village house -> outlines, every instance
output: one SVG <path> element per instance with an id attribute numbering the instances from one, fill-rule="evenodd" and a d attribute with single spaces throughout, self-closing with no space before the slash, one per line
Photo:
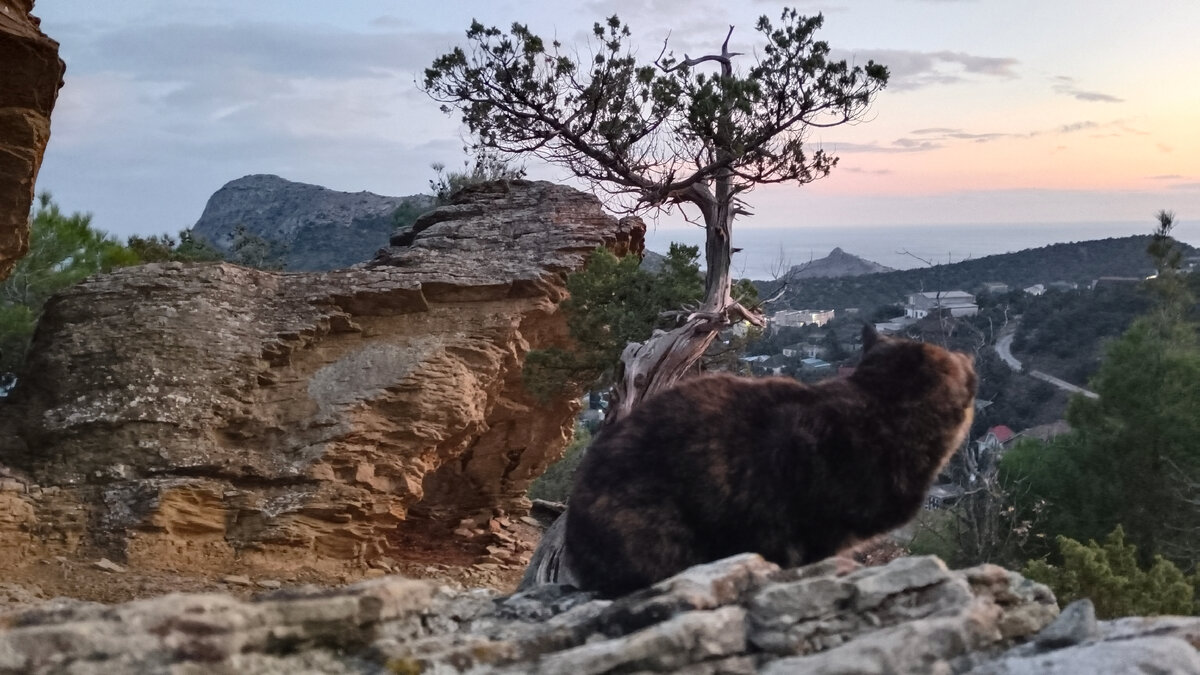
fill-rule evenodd
<path id="1" fill-rule="evenodd" d="M 891 335 L 899 333 L 917 321 L 917 319 L 906 316 L 895 317 L 883 322 L 878 322 L 874 324 L 875 331 L 882 335 Z"/>
<path id="2" fill-rule="evenodd" d="M 812 324 L 823 326 L 834 318 L 835 310 L 821 310 L 804 309 L 800 310 L 780 310 L 767 318 L 769 327 L 773 330 L 783 327 L 800 327 Z"/>
<path id="3" fill-rule="evenodd" d="M 997 450 L 1001 449 L 1016 436 L 1015 432 L 1009 427 L 1005 425 L 997 425 L 987 430 L 986 434 L 975 441 L 980 450 Z"/>
<path id="4" fill-rule="evenodd" d="M 825 350 L 821 346 L 806 342 L 802 343 L 798 343 L 786 346 L 781 349 L 783 355 L 790 358 L 814 358 L 822 355 Z"/>
<path id="5" fill-rule="evenodd" d="M 1025 293 L 1034 296 L 1042 296 L 1046 291 L 1046 287 L 1042 284 L 1037 284 L 1023 289 Z"/>
<path id="6" fill-rule="evenodd" d="M 910 294 L 905 305 L 905 316 L 914 319 L 921 319 L 933 312 L 944 311 L 955 317 L 976 315 L 978 311 L 975 295 L 959 290 L 952 291 L 926 292 Z"/>
<path id="7" fill-rule="evenodd" d="M 1008 293 L 1010 289 L 1007 283 L 1000 282 L 985 282 L 980 285 L 981 292 L 998 295 L 1001 294 Z"/>
<path id="8" fill-rule="evenodd" d="M 817 372 L 832 370 L 832 365 L 824 360 L 816 358 L 803 358 L 801 362 L 803 370 Z"/>

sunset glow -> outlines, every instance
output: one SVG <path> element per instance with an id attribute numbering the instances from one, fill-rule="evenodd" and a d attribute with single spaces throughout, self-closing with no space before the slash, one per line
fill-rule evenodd
<path id="1" fill-rule="evenodd" d="M 143 0 L 114 3 L 44 0 L 35 6 L 46 33 L 60 41 L 68 67 L 39 188 L 52 190 L 67 209 L 91 210 L 99 226 L 118 233 L 173 231 L 193 224 L 211 193 L 228 181 L 248 173 L 269 173 L 342 190 L 398 195 L 425 191 L 434 161 L 456 167 L 462 160 L 462 129 L 414 86 L 424 66 L 458 43 L 472 18 L 504 27 L 515 19 L 570 44 L 593 22 L 615 12 L 632 26 L 640 57 L 652 59 L 667 35 L 678 53 L 715 50 L 729 25 L 737 27 L 730 47 L 753 55 L 757 15 L 778 16 L 782 3 L 756 2 L 594 0 L 580 3 L 523 2 L 394 3 L 371 0 L 338 7 L 271 0 L 253 3 Z M 831 177 L 807 187 L 771 187 L 755 192 L 755 226 L 792 225 L 798 211 L 818 225 L 921 223 L 944 213 L 941 222 L 1137 220 L 1154 208 L 1174 208 L 1185 228 L 1200 217 L 1200 44 L 1192 34 L 1200 22 L 1200 2 L 1160 0 L 1139 6 L 1093 1 L 876 0 L 799 3 L 801 12 L 825 14 L 823 35 L 839 58 L 886 63 L 892 79 L 864 124 L 813 132 L 811 140 L 842 156 Z M 955 213 L 945 207 L 970 203 L 971 209 Z M 533 176 L 558 175 L 531 165 Z"/>

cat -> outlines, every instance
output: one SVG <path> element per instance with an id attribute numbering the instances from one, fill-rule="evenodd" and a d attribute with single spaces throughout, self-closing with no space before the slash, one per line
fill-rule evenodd
<path id="1" fill-rule="evenodd" d="M 976 378 L 971 357 L 930 344 L 880 336 L 869 326 L 864 327 L 862 362 L 850 376 L 807 385 L 785 377 L 750 378 L 719 374 L 691 378 L 649 399 L 598 436 L 579 467 L 565 515 L 550 530 L 521 587 L 552 580 L 612 598 L 650 585 L 690 566 L 752 551 L 785 568 L 815 562 L 905 523 L 917 513 L 934 478 L 964 439 L 973 418 Z"/>

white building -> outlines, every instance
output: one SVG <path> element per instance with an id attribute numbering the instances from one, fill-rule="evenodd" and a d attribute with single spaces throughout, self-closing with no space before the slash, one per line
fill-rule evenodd
<path id="1" fill-rule="evenodd" d="M 905 316 L 914 319 L 919 319 L 923 318 L 932 312 L 941 311 L 947 311 L 952 316 L 972 316 L 978 314 L 978 308 L 974 295 L 963 291 L 955 290 L 953 291 L 929 292 L 909 294 L 905 309 Z"/>
<path id="2" fill-rule="evenodd" d="M 800 310 L 781 310 L 767 318 L 772 327 L 800 327 L 811 324 L 822 326 L 834 318 L 835 310 L 819 310 L 804 309 Z"/>

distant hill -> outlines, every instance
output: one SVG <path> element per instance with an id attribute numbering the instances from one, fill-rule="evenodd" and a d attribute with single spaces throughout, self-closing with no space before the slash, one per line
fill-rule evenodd
<path id="1" fill-rule="evenodd" d="M 791 280 L 818 278 L 833 278 L 857 276 L 894 271 L 893 269 L 848 253 L 839 248 L 834 248 L 828 256 L 791 267 L 784 277 Z"/>
<path id="2" fill-rule="evenodd" d="M 649 250 L 645 250 L 640 265 L 640 269 L 655 275 L 661 273 L 665 265 L 666 256 Z"/>
<path id="3" fill-rule="evenodd" d="M 285 269 L 300 271 L 314 271 L 342 268 L 371 259 L 377 250 L 387 245 L 394 230 L 433 206 L 433 197 L 426 195 L 392 197 L 366 192 L 341 192 L 314 185 L 290 181 L 275 175 L 259 174 L 242 177 L 227 183 L 210 197 L 202 214 L 192 231 L 223 251 L 229 251 L 237 225 L 244 225 L 248 232 L 286 247 Z"/>
<path id="4" fill-rule="evenodd" d="M 1146 250 L 1150 236 L 1133 236 L 1053 245 L 948 264 L 852 277 L 791 279 L 784 294 L 775 305 L 774 309 L 817 307 L 841 309 L 853 307 L 868 311 L 879 306 L 901 302 L 908 293 L 923 291 L 960 290 L 974 291 L 983 282 L 1002 282 L 1015 289 L 1058 281 L 1086 284 L 1101 276 L 1144 277 L 1155 270 Z M 755 282 L 764 298 L 776 292 L 781 282 Z M 1197 249 L 1181 244 L 1187 255 L 1195 255 Z"/>

